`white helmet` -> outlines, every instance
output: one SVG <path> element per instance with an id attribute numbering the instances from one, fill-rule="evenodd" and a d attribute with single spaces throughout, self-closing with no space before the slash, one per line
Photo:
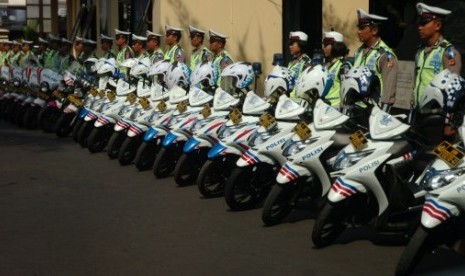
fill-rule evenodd
<path id="1" fill-rule="evenodd" d="M 350 69 L 346 74 L 341 84 L 341 106 L 349 106 L 367 97 L 369 97 L 378 102 L 380 94 L 379 80 L 374 71 L 365 66 L 355 66 Z"/>
<path id="2" fill-rule="evenodd" d="M 250 63 L 244 62 L 238 62 L 231 64 L 224 68 L 221 74 L 222 79 L 221 83 L 223 84 L 223 78 L 228 77 L 232 77 L 233 81 L 232 85 L 236 88 L 241 89 L 247 88 L 254 80 L 254 74 L 253 69 Z M 227 91 L 226 89 L 223 90 Z"/>
<path id="3" fill-rule="evenodd" d="M 151 67 L 147 75 L 150 76 L 154 76 L 159 75 L 161 76 L 161 80 L 166 83 L 167 80 L 166 75 L 167 71 L 171 64 L 169 61 L 165 60 L 162 60 L 155 62 Z"/>
<path id="4" fill-rule="evenodd" d="M 150 68 L 151 64 L 150 58 L 146 57 L 137 61 L 137 63 L 131 68 L 130 72 L 131 76 L 138 77 L 143 76 L 141 75 L 147 74 Z"/>
<path id="5" fill-rule="evenodd" d="M 114 74 L 117 68 L 116 61 L 113 57 L 102 62 L 99 67 L 97 71 L 97 74 L 101 75 L 109 73 Z"/>
<path id="6" fill-rule="evenodd" d="M 205 62 L 196 66 L 196 67 L 192 73 L 190 79 L 191 84 L 194 86 L 201 85 L 203 81 L 208 80 L 208 85 L 213 86 L 217 83 L 218 77 L 218 72 L 211 62 Z"/>
<path id="7" fill-rule="evenodd" d="M 278 91 L 278 97 L 280 93 L 279 88 L 288 95 L 292 91 L 294 87 L 295 81 L 290 70 L 288 68 L 281 66 L 275 66 L 269 74 L 265 80 L 265 84 L 264 93 L 265 97 L 269 97 L 273 95 Z"/>
<path id="8" fill-rule="evenodd" d="M 169 89 L 170 89 L 177 85 L 179 86 L 180 84 L 184 86 L 188 86 L 190 83 L 189 84 L 190 75 L 191 73 L 189 68 L 186 64 L 181 62 L 176 61 L 171 64 L 171 65 L 168 69 L 166 75 L 166 84 L 168 88 Z"/>
<path id="9" fill-rule="evenodd" d="M 97 72 L 98 67 L 97 65 L 99 61 L 97 58 L 89 58 L 85 60 L 84 63 L 86 65 L 86 69 L 90 72 L 88 73 L 93 73 Z"/>
<path id="10" fill-rule="evenodd" d="M 428 113 L 435 109 L 440 109 L 437 111 L 454 112 L 455 104 L 463 92 L 465 85 L 465 80 L 460 76 L 446 69 L 435 76 L 429 85 L 426 86 L 422 94 L 418 100 L 418 107 L 421 113 Z"/>
<path id="11" fill-rule="evenodd" d="M 318 64 L 318 65 L 311 67 L 306 68 L 300 75 L 296 82 L 295 89 L 297 98 L 305 98 L 308 96 L 315 96 L 324 97 L 325 89 L 328 79 L 328 75 L 327 71 L 324 66 Z M 312 95 L 308 95 L 309 91 Z M 312 94 L 316 92 L 317 94 Z"/>

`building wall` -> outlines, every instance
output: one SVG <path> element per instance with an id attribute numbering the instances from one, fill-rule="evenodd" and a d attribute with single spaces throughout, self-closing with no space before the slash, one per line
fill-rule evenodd
<path id="1" fill-rule="evenodd" d="M 328 32 L 333 28 L 344 35 L 344 41 L 350 49 L 349 56 L 353 56 L 356 50 L 360 45 L 357 35 L 357 30 L 356 26 L 357 22 L 357 15 L 356 11 L 359 7 L 367 12 L 369 11 L 369 0 L 353 0 L 349 1 L 333 0 L 323 0 L 323 31 Z"/>
<path id="2" fill-rule="evenodd" d="M 188 33 L 188 24 L 207 30 L 211 29 L 228 35 L 226 49 L 236 61 L 261 62 L 264 75 L 271 70 L 273 54 L 282 52 L 282 0 L 198 0 L 194 1 L 186 0 L 155 0 L 153 14 L 153 30 L 163 32 L 166 24 L 184 28 L 182 45 L 188 54 L 191 48 Z M 203 43 L 208 47 L 208 35 Z"/>

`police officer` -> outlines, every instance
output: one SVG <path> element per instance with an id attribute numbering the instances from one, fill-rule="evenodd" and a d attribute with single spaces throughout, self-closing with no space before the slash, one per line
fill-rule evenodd
<path id="1" fill-rule="evenodd" d="M 28 66 L 31 64 L 31 60 L 35 60 L 36 59 L 35 56 L 32 51 L 31 47 L 33 43 L 33 41 L 25 40 L 23 38 L 22 43 L 22 53 L 19 59 L 19 66 L 25 68 L 23 67 Z"/>
<path id="2" fill-rule="evenodd" d="M 358 21 L 358 36 L 362 44 L 355 53 L 354 58 L 354 66 L 367 66 L 369 69 L 374 71 L 380 80 L 381 95 L 380 104 L 383 110 L 389 112 L 391 107 L 395 103 L 397 76 L 398 66 L 396 57 L 392 50 L 380 39 L 380 25 L 382 21 L 386 21 L 387 18 L 373 14 L 369 14 L 359 8 L 357 11 Z"/>
<path id="3" fill-rule="evenodd" d="M 324 32 L 322 44 L 322 48 L 325 60 L 325 66 L 328 71 L 328 79 L 327 83 L 329 84 L 328 89 L 325 89 L 323 97 L 330 102 L 332 106 L 336 106 L 336 107 L 340 105 L 340 96 L 341 78 L 344 73 L 350 69 L 350 64 L 345 59 L 345 58 L 349 52 L 349 50 L 343 41 L 343 35 L 338 32 L 333 31 L 329 32 Z"/>
<path id="4" fill-rule="evenodd" d="M 12 44 L 12 53 L 9 57 L 8 63 L 13 66 L 18 66 L 20 57 L 22 54 L 22 49 L 21 51 L 22 45 L 23 44 L 16 40 L 14 40 Z"/>
<path id="5" fill-rule="evenodd" d="M 169 48 L 167 52 L 165 54 L 164 59 L 169 61 L 170 62 L 179 61 L 184 63 L 186 58 L 185 55 L 185 51 L 180 47 L 179 42 L 182 36 L 182 28 L 175 27 L 167 25 L 165 27 L 165 42 L 168 46 Z"/>
<path id="6" fill-rule="evenodd" d="M 84 61 L 83 56 L 84 47 L 83 42 L 83 38 L 81 37 L 76 36 L 75 41 L 74 49 L 75 53 L 75 59 L 81 64 L 83 64 Z"/>
<path id="7" fill-rule="evenodd" d="M 134 57 L 134 53 L 132 49 L 128 44 L 129 40 L 130 32 L 123 31 L 116 29 L 115 30 L 116 44 L 118 48 L 118 52 L 116 58 L 117 63 L 123 76 L 127 74 L 127 68 L 123 66 L 122 67 L 122 62 L 127 59 L 130 58 Z"/>
<path id="8" fill-rule="evenodd" d="M 157 33 L 152 32 L 147 30 L 146 32 L 147 38 L 146 46 L 146 50 L 151 60 L 152 64 L 156 62 L 164 59 L 164 54 L 161 48 L 160 47 L 160 43 L 162 35 Z"/>
<path id="9" fill-rule="evenodd" d="M 96 50 L 97 44 L 97 42 L 91 39 L 83 39 L 82 44 L 83 42 L 84 49 L 83 47 L 83 52 L 81 56 L 82 61 L 84 62 L 80 63 L 83 65 L 86 60 L 90 58 L 97 58 Z"/>
<path id="10" fill-rule="evenodd" d="M 204 39 L 205 35 L 205 31 L 201 29 L 193 27 L 194 26 L 189 25 L 189 32 L 191 45 L 194 49 L 192 51 L 190 59 L 190 69 L 193 71 L 197 65 L 203 62 L 207 62 L 210 61 L 211 57 L 211 53 L 203 44 Z"/>
<path id="11" fill-rule="evenodd" d="M 212 59 L 212 64 L 215 69 L 221 74 L 222 70 L 227 66 L 233 63 L 233 59 L 229 53 L 225 49 L 227 35 L 218 32 L 211 29 L 209 31 L 209 36 L 210 50 L 213 54 Z M 220 81 L 220 78 L 217 80 Z"/>
<path id="12" fill-rule="evenodd" d="M 138 36 L 134 34 L 132 34 L 132 39 L 133 43 L 132 47 L 134 52 L 134 57 L 136 58 L 140 58 L 149 57 L 149 56 L 145 49 L 147 40 L 147 37 L 142 36 Z"/>
<path id="13" fill-rule="evenodd" d="M 442 33 L 443 21 L 445 16 L 450 14 L 451 11 L 440 8 L 427 5 L 423 3 L 418 3 L 416 7 L 419 16 L 418 27 L 418 31 L 421 42 L 421 45 L 417 51 L 415 62 L 416 63 L 414 94 L 413 99 L 414 101 L 413 106 L 417 105 L 425 87 L 430 83 L 436 74 L 447 68 L 452 72 L 459 74 L 462 66 L 461 61 L 461 55 L 450 42 L 443 38 Z M 453 140 L 455 133 L 447 120 L 444 130 L 445 139 Z"/>
<path id="14" fill-rule="evenodd" d="M 4 53 L 1 60 L 1 65 L 8 65 L 9 58 L 12 53 L 11 47 L 12 41 L 6 40 L 5 40 L 3 44 L 3 49 Z"/>
<path id="15" fill-rule="evenodd" d="M 288 65 L 288 68 L 291 72 L 295 80 L 297 80 L 304 69 L 311 64 L 311 59 L 306 53 L 308 37 L 306 33 L 299 31 L 290 32 L 289 41 L 289 48 L 291 55 L 291 60 Z M 290 94 L 291 97 L 295 97 L 295 88 Z"/>
<path id="16" fill-rule="evenodd" d="M 72 64 L 75 59 L 71 52 L 73 43 L 72 41 L 65 38 L 62 38 L 59 53 L 59 68 L 58 73 L 62 73 L 70 68 Z"/>
<path id="17" fill-rule="evenodd" d="M 38 46 L 37 52 L 35 57 L 36 57 L 35 63 L 36 62 L 38 66 L 44 66 L 45 62 L 45 58 L 47 54 L 47 51 L 49 51 L 48 46 L 49 43 L 48 40 L 44 39 L 41 37 L 39 37 L 37 42 Z"/>
<path id="18" fill-rule="evenodd" d="M 60 38 L 52 34 L 49 34 L 49 51 L 46 52 L 44 67 L 54 71 L 57 72 L 60 70 L 60 58 L 59 54 L 60 42 L 61 42 Z"/>
<path id="19" fill-rule="evenodd" d="M 103 58 L 107 59 L 111 58 L 115 58 L 116 56 L 113 50 L 112 49 L 113 42 L 113 38 L 109 36 L 102 34 L 100 34 L 101 42 L 101 50 L 104 52 L 103 57 Z"/>

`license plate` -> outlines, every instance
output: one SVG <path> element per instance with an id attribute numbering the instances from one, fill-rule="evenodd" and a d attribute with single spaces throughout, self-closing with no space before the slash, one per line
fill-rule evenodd
<path id="1" fill-rule="evenodd" d="M 139 103 L 142 107 L 144 110 L 149 108 L 150 106 L 150 104 L 147 98 L 145 97 L 140 99 L 139 98 Z"/>
<path id="2" fill-rule="evenodd" d="M 134 93 L 131 93 L 127 95 L 126 100 L 127 101 L 131 104 L 132 104 L 136 101 L 137 97 Z"/>
<path id="3" fill-rule="evenodd" d="M 259 120 L 261 125 L 267 130 L 269 130 L 277 126 L 277 122 L 275 118 L 269 113 L 264 113 L 264 114 L 260 116 Z"/>
<path id="4" fill-rule="evenodd" d="M 460 162 L 464 156 L 464 153 L 459 149 L 453 145 L 446 141 L 442 141 L 433 151 L 433 153 L 446 163 L 452 168 L 457 166 Z"/>
<path id="5" fill-rule="evenodd" d="M 166 110 L 167 106 L 165 101 L 160 101 L 157 106 L 157 108 L 160 112 L 164 112 Z"/>
<path id="6" fill-rule="evenodd" d="M 365 135 L 362 130 L 357 130 L 356 132 L 352 134 L 349 138 L 351 143 L 356 150 L 359 150 L 363 148 L 367 145 L 368 141 L 365 136 Z"/>
<path id="7" fill-rule="evenodd" d="M 300 122 L 298 123 L 297 123 L 294 129 L 295 133 L 298 135 L 301 140 L 305 140 L 311 137 L 311 130 L 307 125 L 305 122 Z"/>
<path id="8" fill-rule="evenodd" d="M 183 113 L 187 108 L 187 103 L 186 101 L 182 101 L 178 103 L 176 108 L 178 108 L 176 109 L 180 112 L 178 113 Z"/>
<path id="9" fill-rule="evenodd" d="M 230 112 L 229 117 L 233 123 L 234 124 L 239 124 L 241 122 L 242 116 L 241 112 L 236 108 L 235 108 Z"/>
<path id="10" fill-rule="evenodd" d="M 53 91 L 53 94 L 56 98 L 61 99 L 65 96 L 60 92 L 58 90 L 54 90 L 56 91 Z"/>
<path id="11" fill-rule="evenodd" d="M 116 98 L 116 93 L 113 91 L 108 91 L 106 95 L 109 100 L 112 101 Z"/>
<path id="12" fill-rule="evenodd" d="M 93 97 L 96 97 L 99 93 L 97 89 L 95 88 L 93 88 L 89 91 Z"/>
<path id="13" fill-rule="evenodd" d="M 206 118 L 210 116 L 211 114 L 211 109 L 209 104 L 206 104 L 200 113 L 204 118 Z"/>

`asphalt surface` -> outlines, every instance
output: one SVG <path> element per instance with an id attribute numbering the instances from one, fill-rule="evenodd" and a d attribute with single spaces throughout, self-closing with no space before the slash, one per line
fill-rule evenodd
<path id="1" fill-rule="evenodd" d="M 348 231 L 332 246 L 319 250 L 312 248 L 310 236 L 314 215 L 310 210 L 297 210 L 284 224 L 265 228 L 260 220 L 261 209 L 234 213 L 228 210 L 223 198 L 203 199 L 195 186 L 177 187 L 172 178 L 156 180 L 151 171 L 138 172 L 134 166 L 121 167 L 116 160 L 109 160 L 105 153 L 91 154 L 69 138 L 59 139 L 53 134 L 24 130 L 0 120 L 0 275 L 285 275 L 392 275 L 396 264 L 404 248 L 397 238 L 379 236 L 368 228 Z M 428 256 L 423 260 L 418 270 L 418 274 L 445 275 L 465 275 L 463 259 L 447 250 L 438 250 L 436 254 Z"/>

